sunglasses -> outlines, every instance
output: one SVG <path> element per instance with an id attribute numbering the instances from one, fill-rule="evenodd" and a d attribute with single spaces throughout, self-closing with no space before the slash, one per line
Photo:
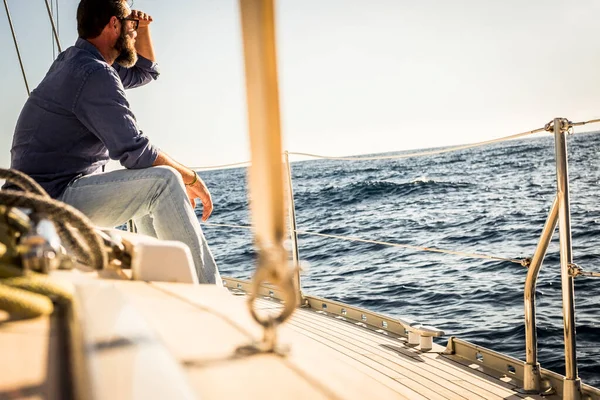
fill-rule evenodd
<path id="1" fill-rule="evenodd" d="M 136 19 L 130 17 L 126 17 L 128 18 L 121 18 L 118 20 L 123 21 L 130 21 L 132 22 L 132 26 L 133 30 L 137 30 L 139 26 L 139 21 L 140 20 Z"/>

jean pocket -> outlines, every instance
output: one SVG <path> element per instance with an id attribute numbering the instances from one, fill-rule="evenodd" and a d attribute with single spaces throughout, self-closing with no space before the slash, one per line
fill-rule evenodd
<path id="1" fill-rule="evenodd" d="M 66 187 L 67 188 L 71 187 L 74 183 L 82 177 L 83 177 L 83 173 L 81 173 L 77 175 L 72 179 L 70 180 Z"/>

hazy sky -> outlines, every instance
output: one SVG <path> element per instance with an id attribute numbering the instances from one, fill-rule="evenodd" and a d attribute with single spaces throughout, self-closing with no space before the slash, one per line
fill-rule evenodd
<path id="1" fill-rule="evenodd" d="M 557 115 L 576 120 L 600 118 L 600 0 L 453 0 L 281 0 L 277 2 L 277 26 L 283 131 L 287 150 L 336 155 L 360 154 L 472 142 L 508 135 L 540 127 Z M 152 33 L 162 74 L 158 81 L 127 93 L 141 128 L 154 143 L 183 163 L 199 166 L 249 160 L 247 135 L 240 24 L 236 0 L 135 0 L 134 7 L 153 15 Z M 52 61 L 51 35 L 44 0 L 8 0 L 31 87 L 38 85 Z M 26 95 L 4 9 L 0 6 L 0 166 L 8 166 L 12 131 Z M 61 44 L 66 48 L 76 40 L 75 12 L 79 0 L 59 0 Z"/>

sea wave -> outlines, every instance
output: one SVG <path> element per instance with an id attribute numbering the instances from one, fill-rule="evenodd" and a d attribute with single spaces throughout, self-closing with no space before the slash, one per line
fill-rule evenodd
<path id="1" fill-rule="evenodd" d="M 349 205 L 367 201 L 372 201 L 380 198 L 391 197 L 399 197 L 406 198 L 412 195 L 447 194 L 453 192 L 458 192 L 467 189 L 473 185 L 463 182 L 454 182 L 436 181 L 431 179 L 419 178 L 408 182 L 400 182 L 369 180 L 349 183 L 342 185 L 336 185 L 330 184 L 324 187 L 296 193 L 298 198 L 296 201 L 298 207 L 310 207 L 317 204 L 326 204 Z"/>

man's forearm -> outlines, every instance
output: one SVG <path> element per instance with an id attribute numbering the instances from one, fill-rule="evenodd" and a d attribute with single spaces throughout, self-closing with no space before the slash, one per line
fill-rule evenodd
<path id="1" fill-rule="evenodd" d="M 194 181 L 195 177 L 195 172 L 189 168 L 179 163 L 160 150 L 158 156 L 152 166 L 169 166 L 177 170 L 182 176 L 184 183 L 189 183 Z"/>
<path id="2" fill-rule="evenodd" d="M 140 26 L 137 32 L 137 36 L 135 45 L 136 51 L 138 54 L 151 61 L 154 62 L 156 61 L 153 45 L 150 33 L 150 29 L 149 26 L 142 27 Z"/>

